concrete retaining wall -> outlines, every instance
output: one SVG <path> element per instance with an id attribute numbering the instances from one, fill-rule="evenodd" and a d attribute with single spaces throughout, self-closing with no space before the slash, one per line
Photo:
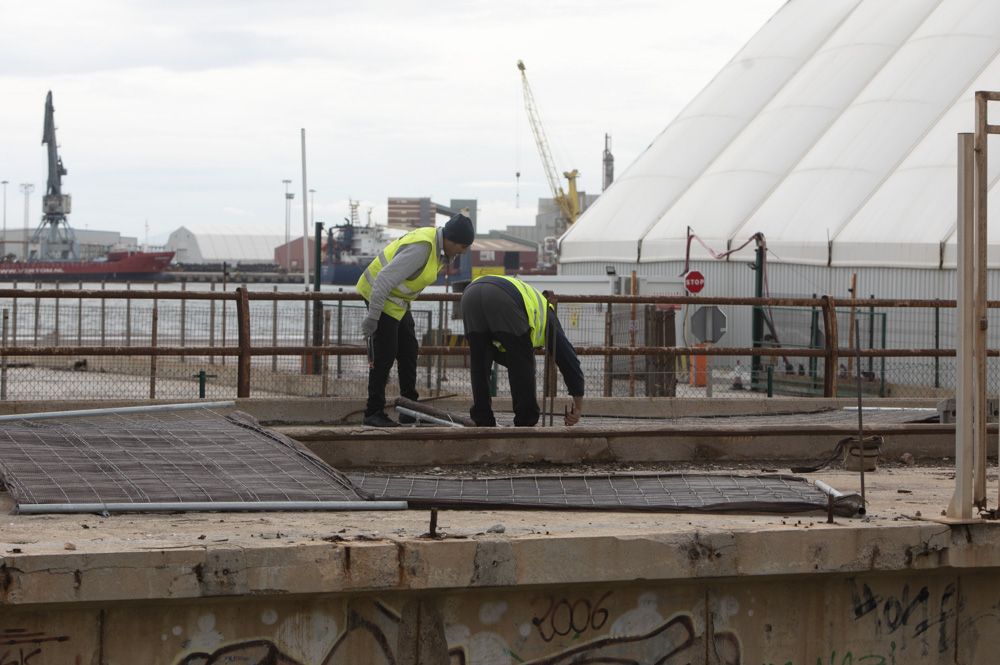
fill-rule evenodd
<path id="1" fill-rule="evenodd" d="M 439 593 L 394 593 L 345 596 L 245 597 L 234 600 L 153 603 L 36 611 L 0 610 L 0 662 L 5 665 L 132 664 L 344 665 L 433 663 L 490 665 L 594 663 L 760 665 L 860 665 L 993 663 L 1000 644 L 1000 618 L 995 610 L 1000 596 L 1000 575 L 993 573 L 948 574 L 938 572 L 743 580 L 485 589 Z M 501 558 L 483 562 L 482 574 L 488 576 L 509 563 Z M 714 557 L 709 547 L 690 556 Z"/>

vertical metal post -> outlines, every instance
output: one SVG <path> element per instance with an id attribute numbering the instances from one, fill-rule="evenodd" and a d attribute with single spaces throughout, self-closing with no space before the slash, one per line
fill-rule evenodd
<path id="1" fill-rule="evenodd" d="M 224 273 L 222 287 L 222 293 L 224 297 L 221 301 L 221 306 L 222 310 L 221 315 L 221 328 L 220 332 L 221 336 L 221 340 L 220 345 L 224 348 L 226 345 L 227 338 L 226 334 L 227 320 L 227 300 L 224 298 L 227 291 L 227 284 L 225 272 Z M 226 365 L 227 359 L 226 355 L 222 355 L 219 362 L 224 366 Z"/>
<path id="2" fill-rule="evenodd" d="M 303 347 L 309 347 L 310 317 L 310 302 L 307 298 L 303 300 L 304 312 L 304 325 L 302 343 Z M 303 354 L 301 361 L 301 369 L 302 373 L 307 373 L 307 366 L 306 368 L 308 354 Z M 308 294 L 308 288 L 303 291 Z"/>
<path id="3" fill-rule="evenodd" d="M 343 345 L 343 297 L 342 299 L 343 288 L 339 288 L 338 292 L 341 296 L 337 302 L 337 346 L 340 347 Z M 342 378 L 342 354 L 338 352 L 336 360 L 336 372 L 337 378 Z M 429 373 L 428 375 L 428 389 L 430 388 Z"/>
<path id="4" fill-rule="evenodd" d="M 314 254 L 313 291 L 317 293 L 321 291 L 321 272 L 322 236 L 323 222 L 316 222 L 314 226 L 315 243 Z M 320 346 L 323 332 L 324 319 L 322 315 L 323 309 L 323 301 L 317 299 L 312 302 L 313 315 L 312 330 L 313 346 Z M 324 371 L 326 355 L 314 353 L 312 357 L 312 373 L 317 375 Z"/>
<path id="5" fill-rule="evenodd" d="M 555 337 L 556 331 L 555 327 L 547 326 L 546 359 L 548 380 L 550 384 L 548 389 L 549 395 L 549 425 L 552 426 L 554 422 L 555 413 L 555 400 L 557 392 L 557 385 L 556 368 L 554 362 L 556 340 Z M 558 300 L 553 296 L 553 315 L 555 320 L 558 320 Z"/>
<path id="6" fill-rule="evenodd" d="M 106 346 L 106 298 L 102 297 L 100 301 L 100 343 L 101 347 Z M 101 281 L 101 290 L 104 291 L 106 287 L 105 282 Z"/>
<path id="7" fill-rule="evenodd" d="M 186 303 L 187 299 L 182 297 L 180 301 L 180 331 L 179 344 L 182 348 L 185 346 L 186 334 Z M 182 279 L 180 289 L 183 295 L 186 291 L 186 279 Z M 179 361 L 183 364 L 185 361 L 185 356 L 181 355 Z"/>
<path id="8" fill-rule="evenodd" d="M 82 319 L 83 301 L 82 297 L 78 297 L 77 326 L 77 346 L 82 346 Z M 83 291 L 83 282 L 78 282 L 78 290 Z"/>
<path id="9" fill-rule="evenodd" d="M 759 305 L 753 305 L 751 313 L 752 318 L 751 322 L 752 346 L 758 348 L 762 347 L 764 334 L 764 318 L 763 307 Z M 765 249 L 762 243 L 758 241 L 755 253 L 754 275 L 755 283 L 755 297 L 763 298 Z M 753 355 L 751 360 L 750 390 L 759 391 L 762 371 L 761 356 Z"/>
<path id="10" fill-rule="evenodd" d="M 940 307 L 934 307 L 934 349 L 940 349 Z M 934 356 L 934 388 L 941 388 L 940 377 L 940 356 Z"/>
<path id="11" fill-rule="evenodd" d="M 329 379 L 329 354 L 324 350 L 322 357 L 322 397 L 328 397 Z M 323 325 L 324 323 L 323 346 L 328 348 L 330 343 L 331 321 L 331 311 L 328 309 L 324 311 Z"/>
<path id="12" fill-rule="evenodd" d="M 974 473 L 976 460 L 973 430 L 973 410 L 972 395 L 974 382 L 973 333 L 976 312 L 972 306 L 974 290 L 974 243 L 973 136 L 968 133 L 958 133 L 958 154 L 957 261 L 956 380 L 955 489 L 946 514 L 955 519 L 971 519 L 973 515 L 975 478 Z"/>
<path id="13" fill-rule="evenodd" d="M 430 392 L 432 385 L 432 363 L 430 358 L 428 358 L 427 362 L 426 383 L 428 392 Z M 433 310 L 427 310 L 427 321 L 426 328 L 429 335 L 433 329 Z M 338 373 L 340 368 L 340 357 L 338 354 Z"/>
<path id="14" fill-rule="evenodd" d="M 17 347 L 18 318 L 17 314 L 18 310 L 18 299 L 16 296 L 12 299 L 11 316 L 11 345 Z M 14 291 L 17 291 L 17 283 L 16 280 L 13 284 Z"/>
<path id="15" fill-rule="evenodd" d="M 977 505 L 986 508 L 987 418 L 987 372 L 989 360 L 986 354 L 986 338 L 988 325 L 987 306 L 987 192 L 988 188 L 987 131 L 987 106 L 988 98 L 983 92 L 976 92 L 975 100 L 974 167 L 973 171 L 975 218 L 975 323 L 973 356 L 976 360 L 974 366 L 975 370 L 973 407 L 974 411 L 973 420 L 976 455 L 974 499 Z"/>
<path id="16" fill-rule="evenodd" d="M 131 311 L 132 301 L 130 297 L 126 297 L 126 310 L 125 333 L 126 338 L 125 341 L 125 346 L 131 346 Z M 131 291 L 131 282 L 126 282 L 126 291 Z"/>
<path id="17" fill-rule="evenodd" d="M 439 301 L 438 316 L 438 328 L 436 336 L 436 345 L 443 346 L 444 342 L 444 300 Z M 444 360 L 442 355 L 438 353 L 437 360 L 436 395 L 440 396 L 441 394 L 443 367 Z"/>
<path id="18" fill-rule="evenodd" d="M 880 397 L 887 397 L 886 376 L 886 359 L 884 355 L 881 358 L 880 383 Z M 883 350 L 886 346 L 887 332 L 887 317 L 884 313 L 881 318 L 881 341 Z"/>
<path id="19" fill-rule="evenodd" d="M 875 339 L 875 317 L 876 313 L 875 309 L 872 305 L 869 309 L 869 350 L 874 349 Z M 870 376 L 874 377 L 874 357 L 869 355 L 868 362 L 868 371 Z M 870 299 L 875 300 L 875 295 L 870 293 Z"/>
<path id="20" fill-rule="evenodd" d="M 36 296 L 34 299 L 34 315 L 33 338 L 33 342 L 34 346 L 38 346 L 39 341 L 40 307 L 40 298 Z M 36 293 L 40 288 L 40 284 L 36 281 L 35 285 Z"/>
<path id="21" fill-rule="evenodd" d="M 7 388 L 8 380 L 8 363 L 6 350 L 8 345 L 9 315 L 9 310 L 4 307 L 2 317 L 2 340 L 3 352 L 0 358 L 0 400 L 6 400 L 8 392 Z"/>
<path id="22" fill-rule="evenodd" d="M 157 352 L 156 354 L 158 326 L 158 302 L 154 300 L 152 309 L 151 330 L 151 346 L 152 352 L 150 358 L 150 376 L 149 399 L 156 399 Z"/>
<path id="23" fill-rule="evenodd" d="M 637 306 L 634 299 L 638 293 L 638 286 L 637 273 L 634 269 L 631 273 L 630 294 L 633 299 L 630 307 L 629 336 L 629 345 L 633 350 L 636 346 L 637 310 Z M 635 357 L 634 353 L 630 353 L 629 358 L 629 397 L 635 397 Z"/>
<path id="24" fill-rule="evenodd" d="M 214 297 L 210 300 L 209 315 L 209 337 L 208 344 L 210 347 L 214 347 L 215 339 L 215 308 L 216 303 Z M 210 286 L 210 292 L 214 293 L 216 284 L 213 279 Z M 214 364 L 214 355 L 209 355 L 209 365 Z"/>
<path id="25" fill-rule="evenodd" d="M 825 360 L 824 397 L 837 397 L 838 357 L 838 329 L 834 299 L 829 296 L 823 296 L 824 306 L 823 312 L 826 354 Z"/>
<path id="26" fill-rule="evenodd" d="M 53 341 L 52 346 L 59 346 L 60 342 L 60 297 L 57 295 L 54 299 L 54 320 Z M 54 285 L 54 290 L 59 291 L 59 284 L 57 281 Z"/>
<path id="27" fill-rule="evenodd" d="M 248 289 L 244 286 L 236 289 L 237 298 L 236 306 L 239 352 L 237 370 L 237 398 L 250 398 L 251 366 L 251 358 L 250 311 L 248 293 Z"/>
<path id="28" fill-rule="evenodd" d="M 276 299 L 272 301 L 272 346 L 278 346 L 278 301 Z M 277 371 L 277 354 L 273 354 L 271 360 L 271 369 L 275 374 Z M 273 292 L 277 294 L 279 288 L 275 285 L 273 288 Z"/>
<path id="29" fill-rule="evenodd" d="M 774 365 L 768 365 L 767 369 L 766 386 L 766 392 L 768 399 L 773 397 Z"/>
<path id="30" fill-rule="evenodd" d="M 815 306 L 811 308 L 810 337 L 809 348 L 813 349 L 817 348 L 819 331 L 818 322 L 818 312 Z M 818 362 L 815 356 L 811 356 L 808 361 L 809 366 L 810 390 L 815 392 L 816 388 L 816 383 Z M 815 293 L 811 295 L 814 299 L 818 296 Z"/>
<path id="31" fill-rule="evenodd" d="M 610 397 L 612 393 L 614 358 L 612 354 L 606 354 L 604 358 L 604 377 L 603 396 Z M 610 348 L 613 344 L 613 304 L 605 303 L 605 329 L 604 344 L 606 348 Z"/>

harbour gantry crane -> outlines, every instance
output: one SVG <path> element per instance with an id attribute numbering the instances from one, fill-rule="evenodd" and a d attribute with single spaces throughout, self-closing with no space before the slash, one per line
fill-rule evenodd
<path id="1" fill-rule="evenodd" d="M 520 72 L 522 80 L 524 101 L 529 121 L 540 155 L 547 180 L 554 199 L 559 208 L 564 221 L 563 231 L 575 222 L 580 214 L 580 206 L 576 182 L 579 172 L 575 169 L 562 173 L 568 184 L 568 193 L 562 188 L 555 165 L 527 77 L 526 68 L 522 60 L 518 60 L 517 67 Z"/>

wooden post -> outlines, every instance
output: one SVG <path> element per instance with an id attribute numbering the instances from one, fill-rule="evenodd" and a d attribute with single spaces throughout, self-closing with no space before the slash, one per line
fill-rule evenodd
<path id="1" fill-rule="evenodd" d="M 154 300 L 152 309 L 151 330 L 151 336 L 150 340 L 151 344 L 152 352 L 150 356 L 150 383 L 149 398 L 155 400 L 156 396 L 157 354 L 156 355 L 158 324 L 158 302 Z"/>
<path id="2" fill-rule="evenodd" d="M 237 398 L 250 398 L 251 361 L 250 349 L 250 313 L 248 293 L 246 287 L 239 287 L 237 291 L 237 299 L 236 303 L 238 334 L 239 351 L 237 373 Z"/>

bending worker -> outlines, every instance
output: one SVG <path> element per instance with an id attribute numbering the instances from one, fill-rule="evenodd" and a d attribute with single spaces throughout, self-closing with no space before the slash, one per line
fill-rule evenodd
<path id="1" fill-rule="evenodd" d="M 497 426 L 491 406 L 489 375 L 494 361 L 507 367 L 516 426 L 533 426 L 539 421 L 540 411 L 536 396 L 535 349 L 548 347 L 564 379 L 569 393 L 573 398 L 573 408 L 564 418 L 565 425 L 574 425 L 579 421 L 583 405 L 584 379 L 580 363 L 575 351 L 562 329 L 554 312 L 541 292 L 519 279 L 505 276 L 483 276 L 470 283 L 463 292 L 461 306 L 465 330 L 471 353 L 470 366 L 473 400 L 470 416 L 478 426 Z"/>
<path id="2" fill-rule="evenodd" d="M 440 272 L 456 257 L 464 253 L 474 240 L 475 230 L 470 218 L 462 214 L 456 214 L 442 228 L 428 227 L 416 229 L 387 245 L 369 265 L 357 282 L 357 289 L 367 303 L 368 313 L 362 324 L 362 332 L 369 342 L 370 362 L 367 402 L 363 421 L 366 426 L 393 427 L 398 425 L 385 414 L 385 388 L 391 368 L 396 362 L 401 396 L 418 400 L 416 385 L 418 342 L 416 338 L 410 304 L 424 288 L 436 281 Z"/>

